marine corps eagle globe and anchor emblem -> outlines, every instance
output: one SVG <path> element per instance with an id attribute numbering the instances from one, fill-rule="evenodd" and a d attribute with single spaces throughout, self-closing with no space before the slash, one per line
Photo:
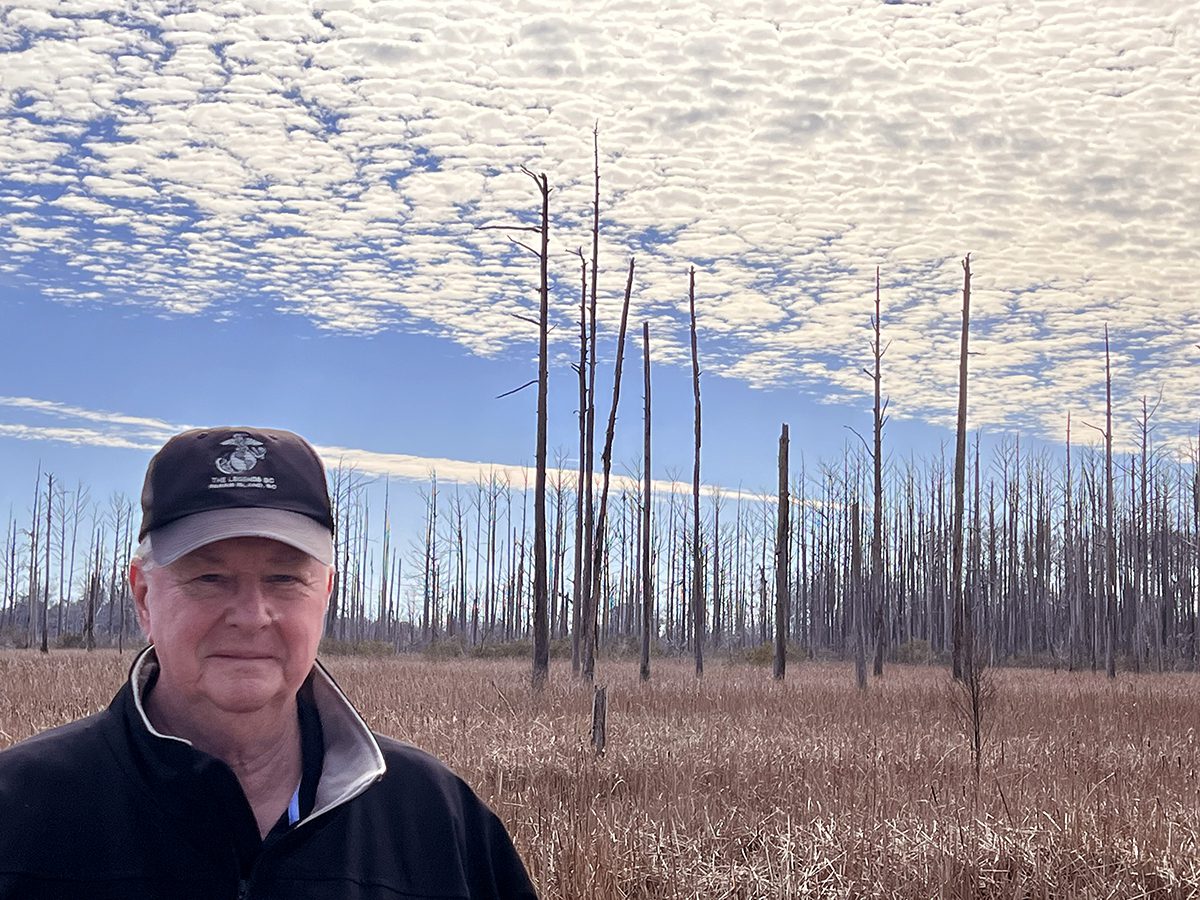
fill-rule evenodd
<path id="1" fill-rule="evenodd" d="M 244 474 L 254 468 L 258 461 L 265 457 L 266 451 L 263 443 L 250 437 L 245 433 L 237 432 L 229 439 L 222 442 L 220 446 L 230 446 L 234 448 L 225 455 L 218 458 L 215 462 L 217 469 L 226 475 Z"/>

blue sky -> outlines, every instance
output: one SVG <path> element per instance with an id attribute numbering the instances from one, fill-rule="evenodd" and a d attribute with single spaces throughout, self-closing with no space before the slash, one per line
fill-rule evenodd
<path id="1" fill-rule="evenodd" d="M 1067 419 L 1103 421 L 1102 325 L 1113 329 L 1119 442 L 1131 443 L 1139 396 L 1164 391 L 1155 439 L 1182 451 L 1197 425 L 1199 314 L 1193 279 L 1200 222 L 1200 17 L 1194 4 L 1009 2 L 686 4 L 513 2 L 490 6 L 320 0 L 299 6 L 262 0 L 155 8 L 106 0 L 0 5 L 0 301 L 5 331 L 0 366 L 0 502 L 22 507 L 39 460 L 64 479 L 135 494 L 149 452 L 174 426 L 245 422 L 290 427 L 366 470 L 410 481 L 433 466 L 452 479 L 533 461 L 533 392 L 495 400 L 535 375 L 534 352 L 535 265 L 490 224 L 528 221 L 537 200 L 521 165 L 550 175 L 555 316 L 550 446 L 574 458 L 576 247 L 589 245 L 593 123 L 599 122 L 602 184 L 600 413 L 607 409 L 613 342 L 628 256 L 638 257 L 631 332 L 650 320 L 655 360 L 656 478 L 689 474 L 691 414 L 686 321 L 686 269 L 695 264 L 705 404 L 705 478 L 720 485 L 771 486 L 779 422 L 791 422 L 796 456 L 830 459 L 869 422 L 868 329 L 875 265 L 882 267 L 891 445 L 899 454 L 936 452 L 954 421 L 961 256 L 973 252 L 972 427 L 1059 442 Z M 630 347 L 616 458 L 628 465 L 640 454 L 640 352 Z"/>

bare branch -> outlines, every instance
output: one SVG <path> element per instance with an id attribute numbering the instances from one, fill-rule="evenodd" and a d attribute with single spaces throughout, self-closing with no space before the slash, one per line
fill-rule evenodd
<path id="1" fill-rule="evenodd" d="M 533 379 L 517 388 L 511 390 L 507 392 L 497 395 L 496 399 L 500 399 L 517 393 L 533 385 L 537 384 L 537 379 Z"/>
<path id="2" fill-rule="evenodd" d="M 869 457 L 873 459 L 874 455 L 868 444 L 860 433 L 852 427 L 848 425 L 844 425 L 844 427 L 855 435 L 862 443 Z"/>
<path id="3" fill-rule="evenodd" d="M 509 241 L 514 244 L 523 248 L 539 259 L 541 258 L 540 252 L 528 246 L 528 245 L 509 236 Z"/>

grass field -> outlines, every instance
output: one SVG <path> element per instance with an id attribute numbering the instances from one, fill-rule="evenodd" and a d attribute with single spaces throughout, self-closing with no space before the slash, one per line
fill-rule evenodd
<path id="1" fill-rule="evenodd" d="M 855 690 L 849 665 L 793 664 L 786 684 L 773 683 L 765 669 L 712 662 L 699 683 L 683 663 L 656 662 L 652 683 L 638 684 L 635 664 L 600 662 L 609 698 L 607 754 L 598 759 L 589 747 L 591 692 L 559 664 L 542 696 L 531 694 L 525 663 L 509 661 L 430 662 L 416 657 L 374 660 L 337 657 L 328 665 L 374 728 L 435 753 L 462 774 L 506 821 L 544 898 L 1038 897 L 1186 897 L 1200 895 L 1200 678 L 1188 675 L 1117 677 L 1013 669 L 995 672 L 998 689 L 978 782 L 961 720 L 954 709 L 944 669 L 894 666 L 862 695 Z M 130 654 L 0 652 L 0 746 L 105 706 L 124 677 Z"/>

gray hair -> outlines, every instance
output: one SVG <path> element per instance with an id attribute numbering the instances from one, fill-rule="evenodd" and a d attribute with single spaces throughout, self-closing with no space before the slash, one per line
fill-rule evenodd
<path id="1" fill-rule="evenodd" d="M 135 564 L 143 573 L 147 573 L 159 567 L 152 559 L 151 550 L 151 539 L 149 535 L 142 539 L 134 550 L 131 557 L 131 564 Z"/>

